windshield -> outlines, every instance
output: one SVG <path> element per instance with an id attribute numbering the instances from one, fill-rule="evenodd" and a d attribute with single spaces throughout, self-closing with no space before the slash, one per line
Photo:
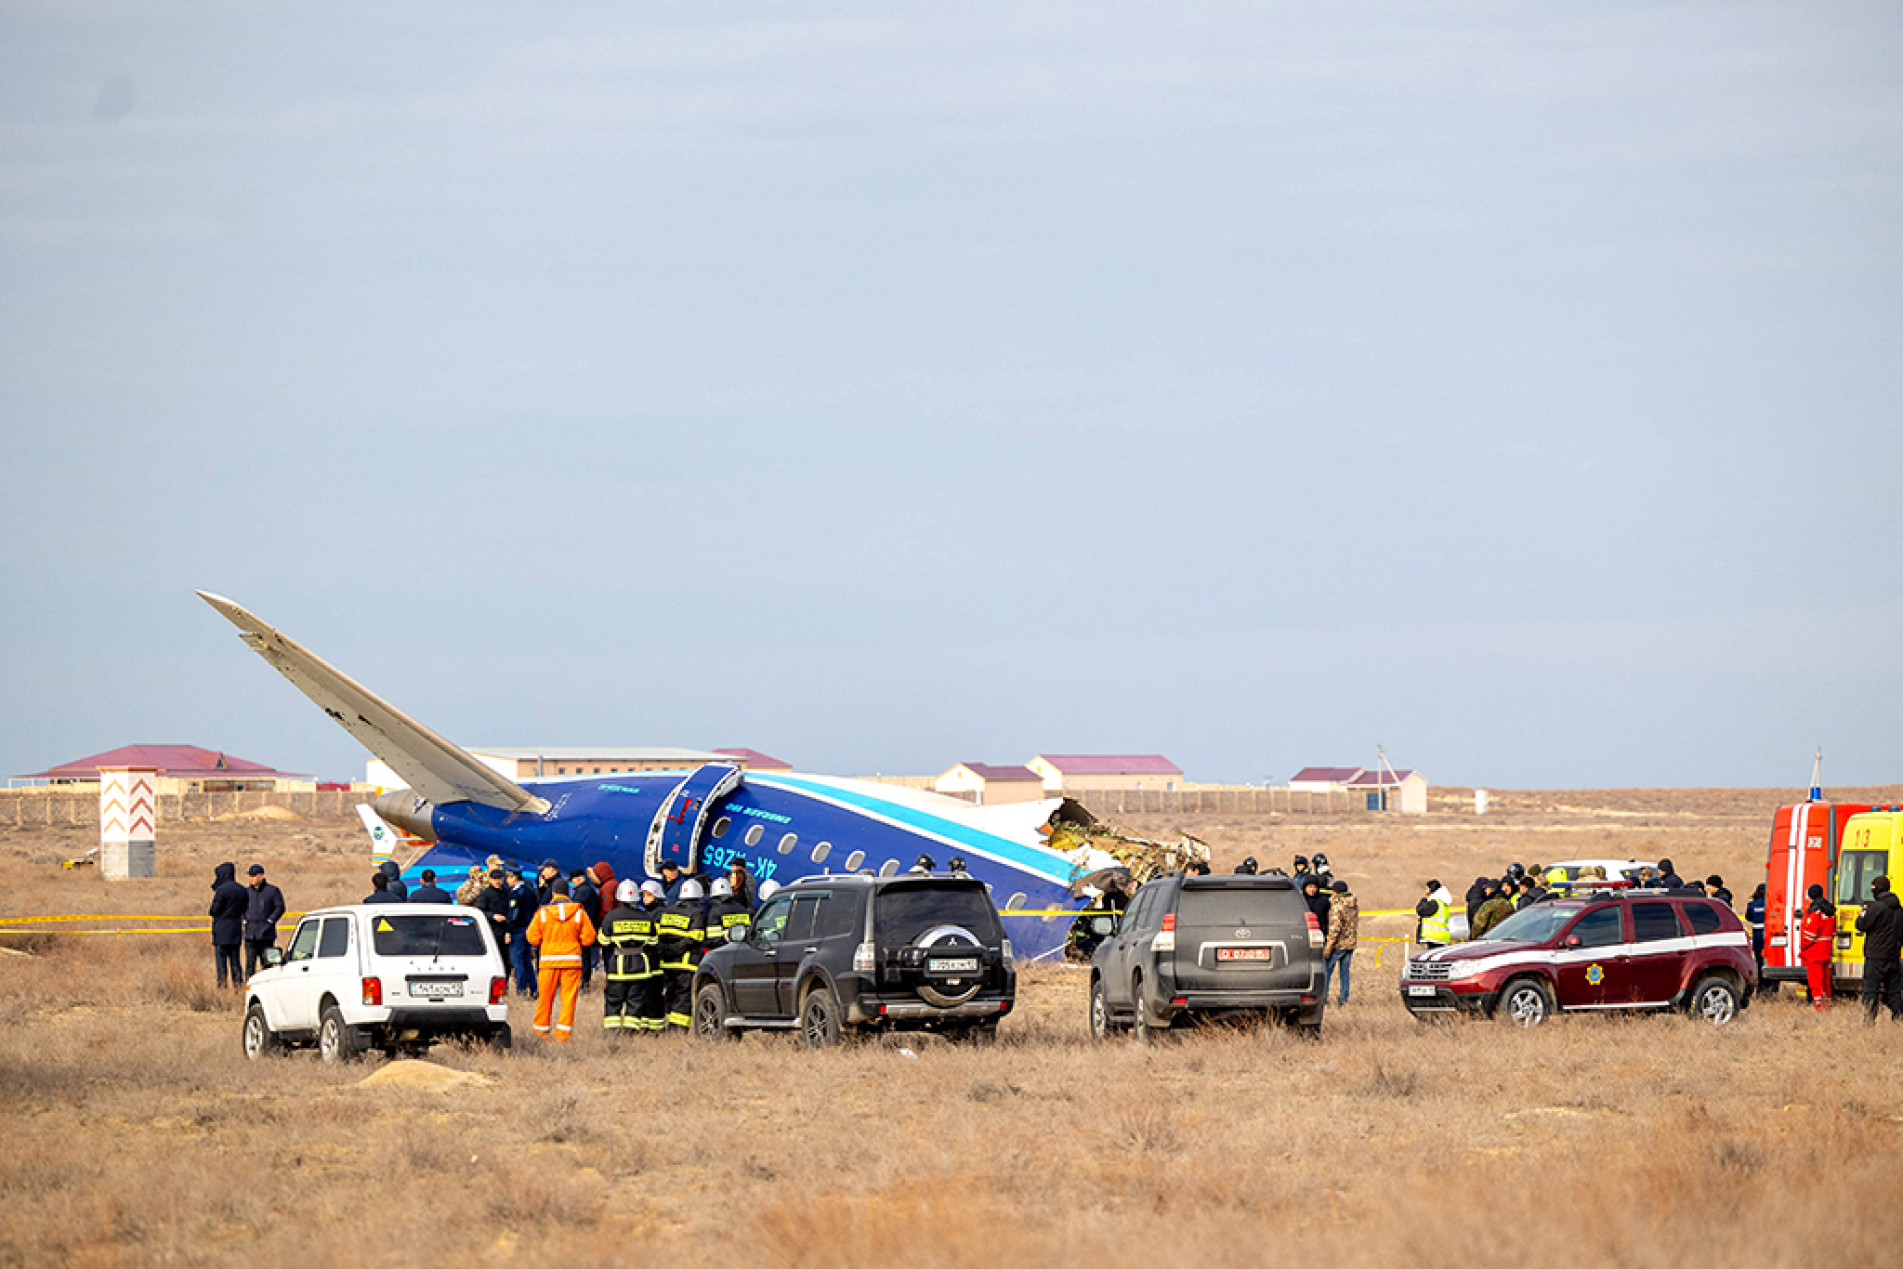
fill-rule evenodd
<path id="1" fill-rule="evenodd" d="M 1179 897 L 1177 907 L 1178 923 L 1189 927 L 1240 926 L 1276 919 L 1302 924 L 1305 906 L 1291 888 L 1244 884 L 1240 885 L 1184 887 Z"/>
<path id="2" fill-rule="evenodd" d="M 487 953 L 475 916 L 454 915 L 379 915 L 372 919 L 374 950 L 380 956 L 479 956 Z"/>
<path id="3" fill-rule="evenodd" d="M 998 922 L 990 899 L 979 886 L 962 884 L 955 886 L 892 887 L 882 892 L 877 901 L 877 936 L 886 944 L 909 944 L 930 929 L 943 925 L 961 926 L 981 940 L 995 940 L 998 936 Z"/>
<path id="4" fill-rule="evenodd" d="M 1581 909 L 1577 904 L 1542 903 L 1516 912 L 1480 936 L 1477 941 L 1509 941 L 1543 943 L 1554 937 Z"/>

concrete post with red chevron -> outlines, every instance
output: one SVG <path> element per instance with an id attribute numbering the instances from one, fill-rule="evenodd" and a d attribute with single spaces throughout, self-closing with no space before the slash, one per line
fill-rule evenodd
<path id="1" fill-rule="evenodd" d="M 155 840 L 157 767 L 101 767 L 100 772 L 100 863 L 102 876 L 111 880 L 154 877 L 156 872 Z"/>

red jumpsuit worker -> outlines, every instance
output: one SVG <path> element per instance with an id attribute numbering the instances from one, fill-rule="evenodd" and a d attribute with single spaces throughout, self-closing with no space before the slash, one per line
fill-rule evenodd
<path id="1" fill-rule="evenodd" d="M 1834 907 L 1825 900 L 1822 885 L 1811 885 L 1807 892 L 1809 906 L 1800 928 L 1800 961 L 1807 971 L 1809 991 L 1814 1009 L 1823 1010 L 1832 1003 L 1832 961 L 1837 929 L 1837 921 Z"/>
<path id="2" fill-rule="evenodd" d="M 538 908 L 526 932 L 528 943 L 539 950 L 538 997 L 533 1029 L 536 1036 L 547 1038 L 551 1030 L 551 1016 L 559 991 L 560 1009 L 553 1026 L 555 1040 L 566 1043 L 571 1037 L 582 972 L 583 948 L 595 945 L 597 934 L 585 911 L 570 899 L 567 881 L 558 878 L 551 883 L 550 901 Z"/>

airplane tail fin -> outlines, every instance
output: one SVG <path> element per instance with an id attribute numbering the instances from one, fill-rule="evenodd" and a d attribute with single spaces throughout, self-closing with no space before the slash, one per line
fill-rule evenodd
<path id="1" fill-rule="evenodd" d="M 436 804 L 470 801 L 507 810 L 538 814 L 549 810 L 548 802 L 498 773 L 365 688 L 229 599 L 202 591 L 194 592 L 239 628 L 243 640 L 375 756 L 387 763 L 417 794 Z"/>

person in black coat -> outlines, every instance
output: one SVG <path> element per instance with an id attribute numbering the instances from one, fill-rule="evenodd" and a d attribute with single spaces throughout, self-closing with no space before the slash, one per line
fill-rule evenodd
<path id="1" fill-rule="evenodd" d="M 1321 888 L 1321 882 L 1318 876 L 1311 874 L 1302 880 L 1302 892 L 1305 905 L 1317 916 L 1320 927 L 1325 934 L 1328 929 L 1332 906 L 1332 893 Z"/>
<path id="2" fill-rule="evenodd" d="M 245 970 L 247 979 L 256 973 L 263 960 L 265 951 L 276 945 L 277 923 L 285 914 L 286 906 L 281 890 L 266 879 L 265 868 L 255 863 L 247 871 L 249 889 L 243 932 L 245 955 Z"/>
<path id="3" fill-rule="evenodd" d="M 1877 876 L 1872 883 L 1873 898 L 1862 909 L 1855 922 L 1856 930 L 1864 935 L 1864 966 L 1861 995 L 1867 1022 L 1875 1023 L 1880 996 L 1889 1009 L 1893 1020 L 1903 1020 L 1903 908 L 1887 876 Z"/>
<path id="4" fill-rule="evenodd" d="M 236 872 L 235 863 L 225 861 L 214 869 L 213 896 L 208 914 L 211 919 L 211 939 L 214 949 L 218 987 L 244 986 L 246 980 L 240 971 L 240 949 L 242 945 L 245 916 L 249 906 L 247 889 L 235 880 Z"/>
<path id="5" fill-rule="evenodd" d="M 1658 861 L 1657 869 L 1659 876 L 1656 884 L 1659 888 L 1670 889 L 1682 888 L 1684 883 L 1677 873 L 1671 859 L 1667 858 Z"/>
<path id="6" fill-rule="evenodd" d="M 378 867 L 378 871 L 386 878 L 386 887 L 398 902 L 406 901 L 408 896 L 408 886 L 401 878 L 401 870 L 393 860 L 383 860 Z"/>
<path id="7" fill-rule="evenodd" d="M 571 900 L 582 908 L 592 926 L 599 930 L 601 923 L 601 893 L 585 869 L 577 868 L 572 871 L 569 879 Z M 582 948 L 582 989 L 589 989 L 597 958 L 598 948 L 592 944 Z"/>
<path id="8" fill-rule="evenodd" d="M 434 903 L 449 904 L 453 903 L 453 897 L 436 884 L 436 873 L 431 869 L 423 869 L 420 875 L 422 885 L 409 892 L 407 901 L 411 903 Z"/>
<path id="9" fill-rule="evenodd" d="M 365 905 L 378 904 L 401 904 L 406 901 L 394 893 L 390 888 L 390 879 L 384 872 L 378 871 L 371 876 L 373 891 L 360 902 Z"/>
<path id="10" fill-rule="evenodd" d="M 1479 908 L 1487 899 L 1490 879 L 1478 876 L 1465 894 L 1466 910 L 1470 927 Z"/>

